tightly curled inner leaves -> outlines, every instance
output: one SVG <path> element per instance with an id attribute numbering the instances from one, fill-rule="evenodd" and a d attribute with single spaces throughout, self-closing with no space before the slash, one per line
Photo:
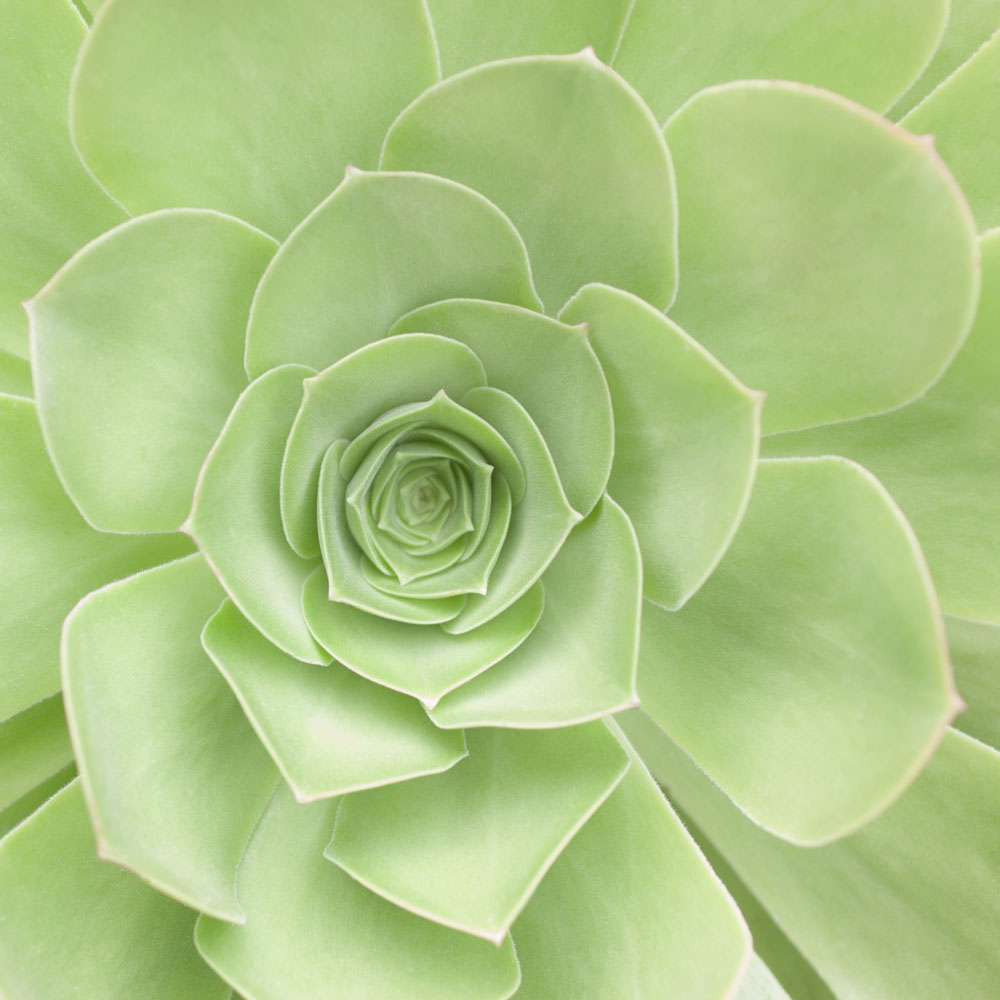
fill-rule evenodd
<path id="1" fill-rule="evenodd" d="M 182 2 L 12 3 L 0 61 L 3 209 L 0 219 L 0 541 L 5 569 L 0 627 L 0 992 L 9 997 L 520 1000 L 840 1000 L 989 999 L 1000 975 L 995 940 L 1000 883 L 996 657 L 1000 654 L 1000 472 L 990 460 L 1000 435 L 1000 195 L 981 164 L 995 160 L 1000 8 L 941 0 L 683 4 L 669 0 L 477 4 L 456 0 Z"/>

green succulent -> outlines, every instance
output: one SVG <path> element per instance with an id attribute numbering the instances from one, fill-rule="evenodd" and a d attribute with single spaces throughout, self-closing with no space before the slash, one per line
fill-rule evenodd
<path id="1" fill-rule="evenodd" d="M 1000 227 L 1000 4 L 992 0 L 584 0 L 285 0 L 75 0 L 6 0 L 0 41 L 0 565 L 0 995 L 9 999 L 291 1000 L 991 1000 L 1000 974 Z"/>

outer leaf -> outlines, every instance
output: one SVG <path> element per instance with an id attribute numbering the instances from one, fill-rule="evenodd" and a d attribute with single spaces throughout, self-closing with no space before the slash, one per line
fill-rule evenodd
<path id="1" fill-rule="evenodd" d="M 899 796 L 933 751 L 958 704 L 946 658 L 943 631 L 931 583 L 912 532 L 882 487 L 864 470 L 839 458 L 762 462 L 749 509 L 728 554 L 706 585 L 681 613 L 666 613 L 648 605 L 644 610 L 638 689 L 645 709 L 749 815 L 766 828 L 794 842 L 812 844 L 828 841 L 862 825 Z"/>
<path id="2" fill-rule="evenodd" d="M 639 90 L 661 122 L 703 87 L 736 79 L 781 78 L 821 86 L 883 112 L 920 73 L 936 47 L 948 16 L 948 0 L 841 0 L 833 4 L 820 0 L 798 0 L 793 4 L 776 0 L 703 0 L 695 4 L 677 0 L 636 0 L 614 66 Z"/>
<path id="3" fill-rule="evenodd" d="M 32 402 L 0 395 L 0 567 L 0 605 L 5 610 L 0 617 L 0 721 L 59 691 L 59 632 L 64 618 L 80 598 L 106 582 L 177 557 L 190 549 L 188 542 L 180 535 L 136 537 L 105 535 L 90 529 L 65 495 L 48 461 Z"/>
<path id="4" fill-rule="evenodd" d="M 436 300 L 465 295 L 510 302 L 532 309 L 538 307 L 524 244 L 511 222 L 480 194 L 442 178 L 413 174 L 368 174 L 351 169 L 337 189 L 291 234 L 262 281 L 254 303 L 247 341 L 247 368 L 253 376 L 281 363 L 298 362 L 322 369 L 382 336 L 402 313 Z"/>
<path id="5" fill-rule="evenodd" d="M 210 620 L 202 636 L 203 645 L 235 693 L 255 729 L 299 801 L 307 801 L 445 770 L 467 754 L 461 733 L 446 733 L 433 727 L 416 702 L 400 694 L 368 682 L 338 664 L 322 667 L 301 663 L 272 646 L 229 601 Z"/>
<path id="6" fill-rule="evenodd" d="M 625 513 L 606 495 L 589 517 L 571 532 L 542 578 L 546 606 L 539 623 L 524 643 L 496 666 L 446 695 L 430 714 L 436 724 L 445 728 L 488 725 L 539 727 L 577 723 L 639 704 L 635 689 L 642 590 L 642 563 L 635 534 Z"/>
<path id="7" fill-rule="evenodd" d="M 0 989 L 8 1000 L 62 1000 L 67 996 L 100 997 L 104 1000 L 160 1000 L 164 997 L 182 997 L 186 1000 L 225 1000 L 229 991 L 198 958 L 191 941 L 194 914 L 112 865 L 98 860 L 79 782 L 73 782 L 0 843 Z"/>
<path id="8" fill-rule="evenodd" d="M 312 664 L 330 661 L 312 637 L 301 610 L 301 588 L 318 561 L 301 559 L 287 544 L 279 512 L 280 469 L 288 434 L 303 397 L 303 380 L 313 372 L 301 366 L 284 366 L 258 378 L 241 396 L 203 466 L 197 486 L 193 508 L 184 528 L 196 541 L 236 605 L 270 641 L 289 654 Z"/>
<path id="9" fill-rule="evenodd" d="M 611 392 L 614 415 L 614 461 L 608 488 L 629 514 L 643 551 L 644 591 L 649 599 L 667 608 L 679 608 L 709 576 L 728 545 L 746 508 L 756 464 L 762 397 L 747 389 L 675 324 L 633 295 L 602 285 L 588 285 L 571 300 L 560 315 L 567 322 L 585 322 Z"/>
<path id="10" fill-rule="evenodd" d="M 969 622 L 954 618 L 946 619 L 949 645 L 959 690 L 968 704 L 967 710 L 960 715 L 954 723 L 956 728 L 1000 750 L 1000 627 Z"/>
<path id="11" fill-rule="evenodd" d="M 29 708 L 0 724 L 0 811 L 64 768 L 73 758 L 61 697 L 56 695 Z"/>
<path id="12" fill-rule="evenodd" d="M 348 796 L 342 800 L 333 838 L 325 853 L 328 858 L 375 892 L 419 915 L 500 944 L 544 874 L 580 828 L 619 783 L 628 766 L 628 757 L 603 722 L 568 729 L 531 732 L 495 729 L 473 730 L 467 736 L 470 756 L 443 774 Z"/>
<path id="13" fill-rule="evenodd" d="M 557 997 L 578 1000 L 608 1000 L 613 997 L 669 998 L 673 1000 L 718 1000 L 733 986 L 749 955 L 749 936 L 740 914 L 630 746 L 631 767 L 620 784 L 564 851 L 539 886 L 513 930 L 524 977 L 517 1000 L 550 1000 Z"/>
<path id="14" fill-rule="evenodd" d="M 290 0 L 280 7 L 229 0 L 178 0 L 167 7 L 155 0 L 131 0 L 109 6 L 97 19 L 82 52 L 73 83 L 71 114 L 74 137 L 82 156 L 104 185 L 133 213 L 186 204 L 234 213 L 282 239 L 330 190 L 348 162 L 374 167 L 382 135 L 400 109 L 438 77 L 433 40 L 420 0 L 371 0 L 363 4 L 336 0 L 318 5 L 308 0 Z"/>
<path id="15" fill-rule="evenodd" d="M 86 172 L 71 145 L 67 124 L 67 91 L 76 54 L 86 34 L 85 25 L 69 0 L 34 0 L 28 3 L 9 3 L 4 5 L 4 27 L 0 37 L 0 91 L 5 95 L 0 105 L 0 188 L 4 193 L 4 210 L 0 217 L 0 349 L 26 357 L 28 352 L 28 325 L 20 305 L 81 245 L 122 220 L 125 214 L 103 193 Z"/>
<path id="16" fill-rule="evenodd" d="M 995 835 L 1000 819 L 1000 754 L 960 733 L 949 731 L 936 755 L 911 788 L 891 810 L 854 835 L 824 847 L 803 849 L 773 838 L 744 817 L 662 734 L 639 744 L 641 752 L 674 799 L 690 813 L 829 984 L 836 995 L 861 1000 L 941 1000 L 944 996 L 971 1000 L 993 1000 L 1000 977 L 1000 955 L 996 948 L 997 900 L 1000 896 L 1000 846 Z"/>
<path id="17" fill-rule="evenodd" d="M 240 927 L 203 917 L 198 922 L 195 941 L 204 958 L 249 1000 L 277 1000 L 292 995 L 298 1000 L 327 1000 L 332 994 L 345 1000 L 503 1000 L 515 992 L 520 977 L 510 941 L 500 949 L 411 915 L 366 890 L 322 857 L 321 850 L 334 823 L 335 801 L 298 806 L 289 791 L 279 787 L 256 830 L 240 868 L 238 890 L 247 912 L 247 923 Z"/>
<path id="18" fill-rule="evenodd" d="M 993 458 L 1000 450 L 1000 259 L 1000 229 L 980 238 L 983 258 L 983 291 L 974 328 L 944 377 L 922 399 L 894 413 L 832 427 L 766 438 L 762 448 L 767 455 L 844 454 L 871 469 L 887 487 L 919 534 L 945 613 L 1000 624 L 1000 464 Z"/>
<path id="19" fill-rule="evenodd" d="M 607 484 L 614 445 L 611 402 L 602 368 L 582 331 L 515 306 L 471 300 L 452 300 L 427 306 L 403 317 L 392 329 L 393 334 L 420 331 L 437 334 L 466 343 L 482 361 L 489 385 L 513 396 L 530 413 L 551 452 L 569 500 L 578 511 L 587 515 L 599 500 Z"/>
<path id="20" fill-rule="evenodd" d="M 929 145 L 836 95 L 788 83 L 756 81 L 721 86 L 698 94 L 671 119 L 665 132 L 677 165 L 680 219 L 681 292 L 670 314 L 692 335 L 742 379 L 769 392 L 763 430 L 773 432 L 869 414 L 908 402 L 938 377 L 960 345 L 971 322 L 979 285 L 973 221 L 960 191 Z"/>
<path id="21" fill-rule="evenodd" d="M 553 313 L 586 281 L 604 281 L 630 290 L 665 309 L 676 290 L 676 231 L 673 171 L 668 150 L 648 109 L 624 81 L 586 51 L 576 56 L 541 56 L 503 61 L 470 69 L 426 91 L 398 117 L 386 137 L 381 163 L 382 169 L 415 169 L 453 178 L 481 191 L 509 215 L 524 237 L 533 263 L 538 290 L 547 312 Z"/>
<path id="22" fill-rule="evenodd" d="M 83 786 L 97 831 L 99 855 L 135 870 L 156 887 L 201 910 L 232 921 L 244 919 L 235 894 L 235 871 L 248 837 L 277 780 L 276 772 L 226 684 L 200 646 L 200 632 L 224 596 L 202 558 L 195 555 L 106 587 L 82 601 L 67 620 L 64 635 L 63 666 L 64 695 Z"/>
<path id="23" fill-rule="evenodd" d="M 32 355 L 40 413 L 50 453 L 68 493 L 92 525 L 110 531 L 160 531 L 176 529 L 189 508 L 199 467 L 247 379 L 242 367 L 243 336 L 253 290 L 276 246 L 271 239 L 237 220 L 210 212 L 182 210 L 161 213 L 128 222 L 91 244 L 70 261 L 28 305 L 32 328 Z"/>

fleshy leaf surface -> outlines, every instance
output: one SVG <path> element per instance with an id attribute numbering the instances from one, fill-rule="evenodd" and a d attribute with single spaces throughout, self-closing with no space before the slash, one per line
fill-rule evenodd
<path id="1" fill-rule="evenodd" d="M 248 1000 L 275 1000 L 292 995 L 298 1000 L 327 1000 L 333 991 L 345 1000 L 504 1000 L 515 992 L 519 981 L 518 965 L 509 939 L 501 949 L 412 915 L 367 890 L 322 857 L 322 849 L 335 822 L 336 800 L 299 806 L 286 788 L 279 788 L 255 831 L 239 870 L 238 891 L 248 916 L 245 925 L 232 925 L 201 916 L 196 929 L 196 943 L 204 959 Z"/>
<path id="2" fill-rule="evenodd" d="M 304 363 L 321 370 L 382 336 L 400 315 L 430 302 L 460 296 L 499 300 L 532 309 L 539 308 L 524 243 L 508 218 L 481 194 L 443 178 L 411 173 L 367 173 L 351 170 L 336 190 L 310 214 L 286 241 L 263 278 L 253 306 L 247 338 L 247 369 L 253 376 L 282 363 Z"/>
<path id="3" fill-rule="evenodd" d="M 640 610 L 642 602 L 642 563 L 635 535 L 627 516 L 610 497 L 605 496 L 587 519 L 572 530 L 541 579 L 546 603 L 539 623 L 523 644 L 495 666 L 445 696 L 429 714 L 436 724 L 443 727 L 490 726 L 542 727 L 577 723 L 637 705 L 636 680 Z"/>
<path id="4" fill-rule="evenodd" d="M 518 1000 L 551 1000 L 556 997 L 578 1000 L 608 1000 L 613 997 L 669 998 L 673 1000 L 719 1000 L 736 981 L 747 958 L 749 937 L 741 915 L 630 746 L 631 766 L 620 784 L 554 863 L 512 929 L 523 974 Z"/>
<path id="5" fill-rule="evenodd" d="M 752 953 L 744 975 L 734 996 L 733 1000 L 792 1000 L 774 975 L 756 953 Z"/>
<path id="6" fill-rule="evenodd" d="M 948 667 L 943 630 L 930 579 L 911 530 L 878 481 L 855 464 L 833 457 L 761 462 L 748 511 L 728 553 L 705 586 L 680 613 L 667 613 L 648 604 L 644 609 L 638 690 L 645 710 L 751 816 L 766 829 L 797 843 L 823 843 L 860 826 L 896 799 L 929 757 L 959 704 Z"/>
<path id="7" fill-rule="evenodd" d="M 374 168 L 384 132 L 403 106 L 438 78 L 433 40 L 420 0 L 334 0 L 318 5 L 310 0 L 288 0 L 279 10 L 270 4 L 246 4 L 236 0 L 177 0 L 166 8 L 156 0 L 131 0 L 109 6 L 97 19 L 82 52 L 73 83 L 71 105 L 72 134 L 84 160 L 109 191 L 134 214 L 177 205 L 212 208 L 239 216 L 281 239 L 333 188 L 348 163 Z"/>
<path id="8" fill-rule="evenodd" d="M 247 380 L 241 360 L 247 317 L 255 285 L 277 246 L 269 237 L 235 219 L 209 211 L 173 210 L 130 221 L 91 243 L 65 266 L 28 305 L 32 331 L 32 357 L 40 416 L 51 456 L 68 493 L 90 522 L 104 531 L 174 531 L 188 512 L 200 465 Z"/>
<path id="9" fill-rule="evenodd" d="M 12 395 L 30 398 L 34 395 L 31 367 L 28 360 L 4 350 L 0 349 L 0 393 L 7 395 Z"/>
<path id="10" fill-rule="evenodd" d="M 631 290 L 661 309 L 671 302 L 676 286 L 676 226 L 673 167 L 656 122 L 634 91 L 589 51 L 573 56 L 538 56 L 502 61 L 472 68 L 427 90 L 400 115 L 386 136 L 381 165 L 386 170 L 413 169 L 448 177 L 479 190 L 509 215 L 522 234 L 531 257 L 538 292 L 548 312 L 555 313 L 584 282 L 602 281 Z"/>
<path id="11" fill-rule="evenodd" d="M 947 617 L 946 623 L 949 646 L 959 692 L 967 704 L 967 709 L 955 719 L 955 727 L 1000 751 L 1000 627 Z"/>
<path id="12" fill-rule="evenodd" d="M 97 831 L 101 857 L 131 868 L 156 887 L 191 906 L 229 920 L 244 919 L 235 894 L 236 868 L 251 832 L 278 779 L 276 771 L 226 683 L 200 645 L 201 629 L 225 596 L 202 557 L 197 554 L 106 587 L 81 602 L 67 620 L 64 632 L 63 689 L 82 783 Z"/>
<path id="13" fill-rule="evenodd" d="M 537 884 L 567 844 L 621 780 L 628 766 L 627 754 L 602 721 L 568 729 L 532 731 L 494 729 L 470 730 L 467 736 L 469 756 L 443 774 L 347 796 L 341 802 L 333 838 L 325 852 L 326 857 L 383 897 L 421 916 L 500 944 Z"/>
<path id="14" fill-rule="evenodd" d="M 785 82 L 747 81 L 700 92 L 671 119 L 664 131 L 675 160 L 679 200 L 681 284 L 671 317 L 745 382 L 769 393 L 762 421 L 765 434 L 861 416 L 907 403 L 940 376 L 970 328 L 979 285 L 974 223 L 962 193 L 929 144 L 835 94 Z"/>
<path id="15" fill-rule="evenodd" d="M 80 783 L 76 781 L 58 793 L 0 843 L 0 990 L 8 1000 L 62 1000 L 68 996 L 99 997 L 103 1000 L 160 1000 L 164 997 L 182 997 L 186 1000 L 228 1000 L 228 988 L 201 962 L 192 942 L 195 914 L 141 882 L 134 876 L 98 859 Z"/>
<path id="16" fill-rule="evenodd" d="M 589 337 L 610 387 L 614 417 L 614 461 L 607 489 L 625 509 L 636 530 L 643 553 L 644 592 L 649 600 L 671 609 L 679 607 L 695 592 L 721 558 L 744 512 L 753 481 L 759 441 L 761 397 L 747 389 L 671 320 L 631 294 L 602 285 L 587 285 L 567 305 L 560 315 L 565 322 L 589 324 Z"/>
<path id="17" fill-rule="evenodd" d="M 0 811 L 64 768 L 73 758 L 61 697 L 55 695 L 0 723 Z"/>

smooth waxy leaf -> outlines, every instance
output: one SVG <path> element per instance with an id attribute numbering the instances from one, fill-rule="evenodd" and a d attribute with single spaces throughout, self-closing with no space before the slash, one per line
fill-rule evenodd
<path id="1" fill-rule="evenodd" d="M 970 203 L 980 229 L 1000 225 L 1000 195 L 994 171 L 989 168 L 1000 156 L 1000 130 L 997 126 L 1000 102 L 996 95 L 1000 90 L 1000 32 L 998 32 L 961 67 L 900 122 L 902 126 L 914 132 L 932 134 L 935 146 L 954 175 Z M 1000 16 L 994 15 L 999 26 Z"/>
<path id="2" fill-rule="evenodd" d="M 1000 977 L 1000 955 L 996 948 L 996 902 L 1000 892 L 1000 845 L 995 834 L 1000 822 L 1000 753 L 952 729 L 913 786 L 889 811 L 853 835 L 820 848 L 799 848 L 770 836 L 745 817 L 673 744 L 649 727 L 637 747 L 674 800 L 698 823 L 838 996 L 867 1000 L 941 1000 L 944 996 L 972 1000 L 993 1000 Z M 638 738 L 634 725 L 625 726 L 630 737 Z"/>
<path id="3" fill-rule="evenodd" d="M 108 531 L 164 531 L 176 529 L 188 510 L 200 465 L 246 381 L 241 359 L 246 320 L 256 282 L 275 249 L 274 241 L 240 221 L 211 212 L 175 210 L 130 221 L 89 245 L 68 263 L 28 305 L 32 329 L 32 353 L 39 410 L 50 453 L 69 495 L 92 524 Z"/>
<path id="4" fill-rule="evenodd" d="M 0 91 L 5 95 L 0 107 L 0 188 L 4 193 L 4 208 L 0 218 L 0 349 L 25 358 L 28 353 L 28 324 L 20 303 L 36 292 L 51 275 L 79 247 L 126 217 L 93 181 L 77 157 L 70 141 L 67 117 L 67 92 L 76 54 L 87 33 L 83 21 L 67 0 L 38 0 L 34 2 L 4 5 L 4 29 L 0 36 Z"/>
<path id="5" fill-rule="evenodd" d="M 749 953 L 749 935 L 737 909 L 630 747 L 631 766 L 624 779 L 555 862 L 512 930 L 523 972 L 519 1000 L 548 1000 L 560 996 L 577 1000 L 607 1000 L 612 997 L 669 997 L 673 1000 L 719 1000 L 736 981 Z"/>
<path id="6" fill-rule="evenodd" d="M 484 370 L 476 355 L 463 344 L 432 335 L 413 335 L 369 344 L 305 381 L 303 401 L 289 436 L 281 472 L 280 504 L 285 533 L 295 551 L 306 558 L 319 555 L 317 508 L 320 466 L 329 447 L 338 440 L 350 441 L 386 412 L 402 405 L 427 401 L 441 391 L 458 400 L 471 388 L 485 384 Z"/>
<path id="7" fill-rule="evenodd" d="M 734 996 L 734 1000 L 790 1000 L 789 996 L 770 970 L 759 957 L 756 953 L 752 953 L 744 975 Z"/>
<path id="8" fill-rule="evenodd" d="M 607 485 L 613 449 L 613 424 L 611 403 L 601 366 L 582 331 L 515 306 L 472 300 L 453 300 L 429 305 L 402 318 L 392 329 L 393 334 L 419 331 L 438 334 L 466 343 L 482 361 L 489 385 L 512 395 L 530 413 L 551 452 L 569 501 L 584 515 L 592 510 Z"/>
<path id="9" fill-rule="evenodd" d="M 367 679 L 421 699 L 428 704 L 436 704 L 442 695 L 506 657 L 525 640 L 536 626 L 542 613 L 544 597 L 541 585 L 537 584 L 506 610 L 477 628 L 459 635 L 450 635 L 437 626 L 418 625 L 376 617 L 353 606 L 328 600 L 328 584 L 324 574 L 316 573 L 308 582 L 303 593 L 303 604 L 308 624 L 318 640 L 337 660 Z"/>
<path id="10" fill-rule="evenodd" d="M 447 733 L 433 727 L 416 701 L 372 683 L 339 665 L 318 666 L 298 662 L 269 643 L 228 601 L 210 621 L 203 634 L 203 645 L 235 693 L 258 735 L 300 801 L 307 801 L 445 770 L 467 754 L 461 733 Z"/>
<path id="11" fill-rule="evenodd" d="M 545 608 L 537 627 L 522 645 L 494 667 L 445 696 L 430 715 L 442 727 L 498 725 L 540 727 L 580 722 L 637 705 L 635 685 L 642 595 L 642 563 L 635 535 L 627 516 L 610 497 L 604 497 L 589 517 L 571 532 L 541 579 L 545 597 Z"/>
<path id="12" fill-rule="evenodd" d="M 88 527 L 65 494 L 46 455 L 33 402 L 0 395 L 0 566 L 0 605 L 4 608 L 0 621 L 0 721 L 59 691 L 59 637 L 63 619 L 81 597 L 110 581 L 185 554 L 191 545 L 179 534 L 136 537 L 102 534 Z"/>
<path id="13" fill-rule="evenodd" d="M 629 764 L 622 746 L 602 722 L 584 726 L 535 732 L 495 729 L 473 730 L 467 734 L 469 756 L 443 774 L 351 795 L 342 799 L 333 838 L 325 852 L 329 859 L 386 899 L 429 919 L 500 944 L 539 881 L 579 829 L 619 783 Z"/>
<path id="14" fill-rule="evenodd" d="M 233 695 L 200 644 L 201 630 L 224 596 L 201 555 L 194 555 L 102 589 L 81 602 L 69 617 L 64 631 L 63 686 L 74 749 L 97 832 L 101 857 L 133 869 L 154 886 L 193 907 L 229 920 L 244 919 L 235 894 L 235 870 L 251 832 L 277 780 L 277 773 Z"/>
<path id="15" fill-rule="evenodd" d="M 753 81 L 715 87 L 696 96 L 671 119 L 664 131 L 675 160 L 679 195 L 681 284 L 671 316 L 746 383 L 769 393 L 762 424 L 767 433 L 865 415 L 908 402 L 938 377 L 962 341 L 971 322 L 978 286 L 974 224 L 962 194 L 929 145 L 838 96 L 789 83 Z"/>
<path id="16" fill-rule="evenodd" d="M 935 748 L 959 704 L 948 667 L 942 625 L 927 570 L 910 529 L 882 487 L 866 471 L 838 457 L 761 462 L 748 511 L 726 557 L 696 597 L 681 612 L 667 613 L 647 604 L 644 608 L 638 691 L 644 708 L 757 823 L 795 843 L 822 843 L 853 830 L 882 810 L 902 792 Z"/>
<path id="17" fill-rule="evenodd" d="M 61 697 L 55 695 L 0 723 L 0 812 L 64 768 L 73 758 Z"/>
<path id="18" fill-rule="evenodd" d="M 63 1000 L 69 996 L 100 997 L 104 1000 L 160 1000 L 167 996 L 196 1000 L 226 1000 L 229 990 L 200 960 L 191 941 L 195 914 L 127 873 L 98 859 L 80 784 L 73 782 L 0 843 L 0 990 L 8 1000 Z"/>
<path id="19" fill-rule="evenodd" d="M 747 389 L 674 323 L 633 295 L 602 285 L 588 285 L 571 300 L 560 315 L 567 322 L 589 324 L 589 337 L 609 385 L 614 413 L 614 461 L 607 489 L 623 506 L 634 525 L 643 554 L 644 589 L 647 598 L 669 609 L 681 606 L 711 573 L 732 538 L 749 498 L 757 459 L 761 398 Z"/>
<path id="20" fill-rule="evenodd" d="M 301 609 L 301 587 L 319 562 L 302 559 L 291 549 L 284 534 L 279 507 L 280 471 L 287 437 L 303 398 L 303 381 L 313 370 L 291 365 L 275 369 L 256 380 L 243 392 L 204 464 L 197 485 L 194 504 L 184 529 L 194 538 L 235 604 L 269 640 L 287 653 L 309 663 L 323 663 L 329 660 L 311 635 Z"/>
<path id="21" fill-rule="evenodd" d="M 298 227 L 276 256 L 257 292 L 248 332 L 247 369 L 254 376 L 280 363 L 299 362 L 321 369 L 382 336 L 400 315 L 428 302 L 465 295 L 510 302 L 532 309 L 538 307 L 524 244 L 508 218 L 480 194 L 448 180 L 416 174 L 366 173 L 350 170 L 339 187 Z"/>
<path id="22" fill-rule="evenodd" d="M 317 5 L 309 0 L 290 0 L 278 11 L 270 4 L 247 5 L 236 0 L 180 0 L 166 7 L 154 0 L 134 0 L 113 5 L 98 19 L 84 47 L 73 83 L 71 115 L 74 138 L 84 160 L 110 192 L 133 213 L 184 205 L 212 208 L 239 216 L 281 239 L 332 189 L 347 163 L 374 168 L 382 136 L 398 112 L 438 77 L 432 36 L 420 0 L 370 0 L 362 5 L 342 0 Z"/>
<path id="23" fill-rule="evenodd" d="M 71 763 L 0 812 L 0 838 L 25 820 L 58 791 L 65 786 L 77 776 L 75 765 Z"/>
<path id="24" fill-rule="evenodd" d="M 33 395 L 32 375 L 29 362 L 25 359 L 0 349 L 0 393 L 31 398 Z"/>
<path id="25" fill-rule="evenodd" d="M 939 383 L 920 400 L 893 413 L 836 426 L 765 438 L 761 445 L 765 455 L 841 454 L 856 460 L 880 478 L 915 527 L 945 613 L 1000 625 L 1000 463 L 994 458 L 1000 449 L 1000 252 L 1000 229 L 982 237 L 983 287 L 975 324 L 965 344 Z"/>
<path id="26" fill-rule="evenodd" d="M 413 169 L 452 178 L 482 192 L 508 214 L 523 236 L 532 260 L 537 288 L 548 313 L 555 312 L 584 282 L 603 281 L 631 290 L 661 309 L 671 303 L 676 285 L 676 232 L 673 171 L 669 154 L 652 115 L 631 88 L 588 51 L 578 55 L 526 57 L 473 68 L 426 91 L 396 120 L 386 137 L 381 164 L 386 170 Z"/>
<path id="27" fill-rule="evenodd" d="M 821 0 L 798 0 L 793 4 L 777 0 L 701 0 L 696 5 L 679 0 L 636 0 L 613 64 L 641 93 L 661 122 L 697 91 L 714 84 L 748 78 L 776 78 L 799 81 L 829 89 L 882 112 L 910 85 L 934 52 L 948 15 L 948 0 L 840 0 L 835 5 Z"/>
<path id="28" fill-rule="evenodd" d="M 1000 750 L 1000 627 L 971 622 L 949 617 L 946 621 L 949 648 L 959 691 L 968 706 L 955 720 L 954 727 Z"/>
<path id="29" fill-rule="evenodd" d="M 195 941 L 204 959 L 248 1000 L 274 1000 L 291 995 L 298 1000 L 326 1000 L 333 995 L 344 1000 L 504 1000 L 516 991 L 519 980 L 518 965 L 509 941 L 500 949 L 414 916 L 371 893 L 321 856 L 334 824 L 336 802 L 325 801 L 303 806 L 296 804 L 290 792 L 280 787 L 255 832 L 239 870 L 238 891 L 248 916 L 245 925 L 237 926 L 202 917 L 198 922 Z"/>

